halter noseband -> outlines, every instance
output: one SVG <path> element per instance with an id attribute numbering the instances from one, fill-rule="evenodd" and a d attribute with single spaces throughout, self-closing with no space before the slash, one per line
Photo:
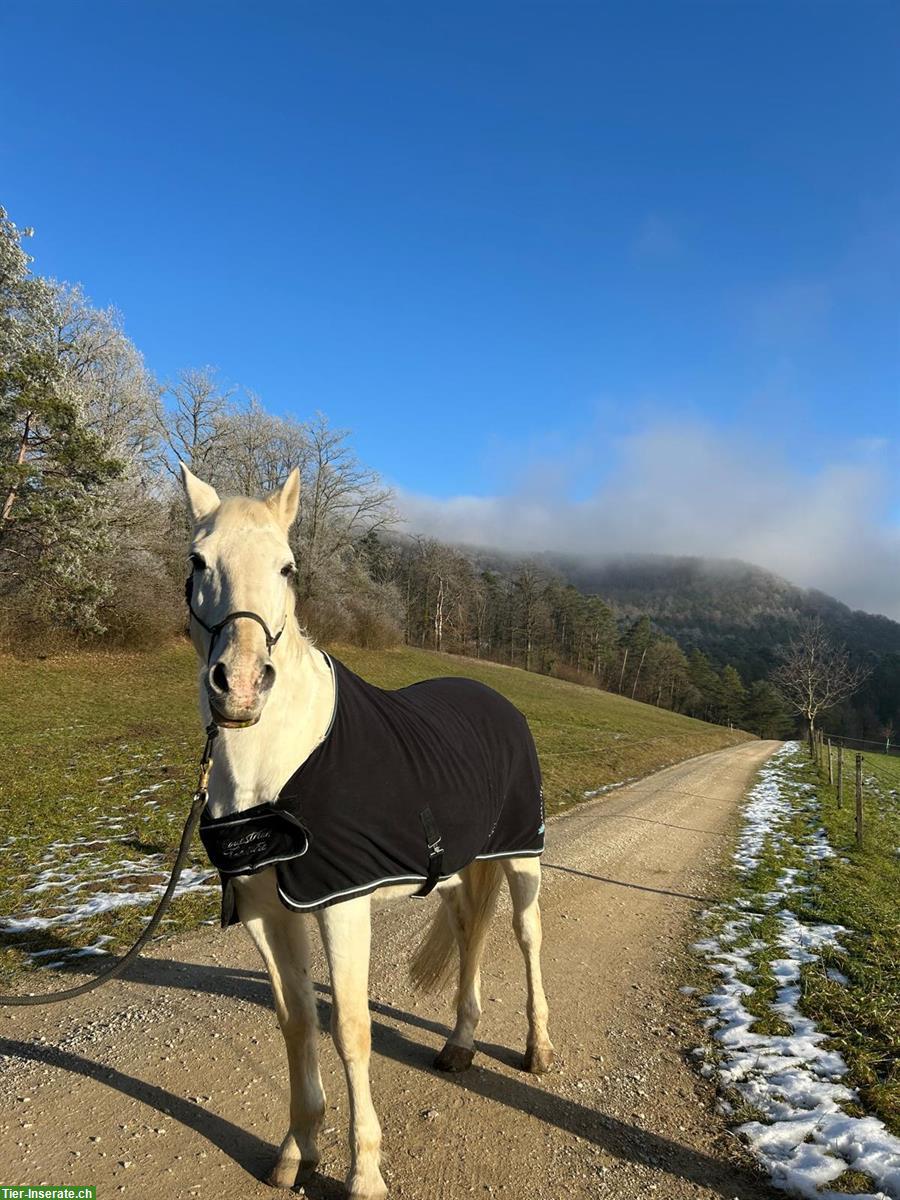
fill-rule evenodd
<path id="1" fill-rule="evenodd" d="M 209 664 L 216 641 L 219 635 L 228 624 L 238 619 L 243 618 L 254 620 L 262 627 L 266 640 L 267 652 L 271 653 L 284 631 L 284 624 L 278 633 L 273 635 L 264 619 L 259 614 L 249 611 L 235 611 L 228 614 L 219 622 L 212 625 L 207 624 L 195 610 L 192 603 L 193 587 L 193 573 L 187 577 L 185 584 L 185 597 L 190 616 L 205 630 L 210 634 L 210 641 L 207 662 Z"/>

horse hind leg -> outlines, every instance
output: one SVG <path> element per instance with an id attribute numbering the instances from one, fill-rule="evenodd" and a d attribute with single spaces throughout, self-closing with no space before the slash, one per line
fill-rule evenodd
<path id="1" fill-rule="evenodd" d="M 503 864 L 512 901 L 514 930 L 525 961 L 527 984 L 528 1039 L 524 1059 L 524 1068 L 531 1073 L 540 1074 L 549 1070 L 555 1058 L 555 1051 L 549 1037 L 548 1028 L 549 1010 L 543 986 L 540 957 L 541 953 L 542 932 L 539 899 L 541 880 L 541 868 L 539 857 L 522 857 L 504 860 Z"/>
<path id="2" fill-rule="evenodd" d="M 480 967 L 467 952 L 465 906 L 461 884 L 441 894 L 447 920 L 450 925 L 457 943 L 459 952 L 459 978 L 456 1003 L 457 1009 L 457 1019 L 453 1031 L 444 1046 L 436 1057 L 434 1065 L 440 1070 L 448 1072 L 460 1072 L 470 1067 L 474 1057 L 474 1034 L 481 1014 L 480 991 Z"/>
<path id="3" fill-rule="evenodd" d="M 502 878 L 497 863 L 490 861 L 477 861 L 463 870 L 460 885 L 440 891 L 446 915 L 457 941 L 459 953 L 459 975 L 457 995 L 457 1019 L 453 1032 L 435 1060 L 435 1067 L 448 1072 L 460 1072 L 471 1066 L 475 1052 L 474 1036 L 481 1014 L 480 965 L 500 882 Z"/>

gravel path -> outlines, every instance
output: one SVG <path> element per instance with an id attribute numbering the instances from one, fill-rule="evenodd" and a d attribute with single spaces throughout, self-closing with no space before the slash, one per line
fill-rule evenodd
<path id="1" fill-rule="evenodd" d="M 401 902 L 377 912 L 372 972 L 373 1088 L 384 1130 L 385 1175 L 394 1196 L 422 1200 L 491 1195 L 517 1200 L 547 1197 L 680 1200 L 691 1197 L 761 1200 L 773 1196 L 715 1114 L 713 1093 L 688 1064 L 689 1050 L 703 1037 L 688 1002 L 679 994 L 694 917 L 712 895 L 739 804 L 755 772 L 778 743 L 753 742 L 686 761 L 550 821 L 544 875 L 545 975 L 559 1067 L 539 1080 L 518 1070 L 525 1037 L 523 968 L 509 926 L 509 907 L 502 905 L 485 960 L 480 1051 L 470 1072 L 452 1077 L 433 1072 L 430 1062 L 447 1035 L 451 996 L 417 996 L 407 982 L 405 962 L 431 912 L 432 903 Z M 255 951 L 239 927 L 223 933 L 209 927 L 164 942 L 126 979 L 64 1006 L 0 1011 L 0 1183 L 97 1184 L 99 1197 L 272 1197 L 274 1191 L 259 1182 L 286 1127 L 286 1070 L 281 1039 Z M 321 1034 L 321 1055 L 328 1105 L 322 1140 L 322 1172 L 304 1191 L 313 1200 L 338 1200 L 346 1164 L 347 1105 L 342 1073 L 329 1037 Z M 328 1027 L 329 993 L 321 959 L 315 960 L 323 1026 Z"/>

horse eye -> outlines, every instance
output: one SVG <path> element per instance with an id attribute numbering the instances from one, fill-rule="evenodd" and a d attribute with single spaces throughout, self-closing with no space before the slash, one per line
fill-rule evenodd
<path id="1" fill-rule="evenodd" d="M 206 560 L 200 554 L 194 553 L 189 554 L 189 560 L 194 570 L 199 571 L 205 570 L 207 566 Z"/>
<path id="2" fill-rule="evenodd" d="M 295 573 L 296 569 L 295 564 L 291 563 L 286 563 L 281 569 L 280 574 L 285 577 L 290 577 Z"/>

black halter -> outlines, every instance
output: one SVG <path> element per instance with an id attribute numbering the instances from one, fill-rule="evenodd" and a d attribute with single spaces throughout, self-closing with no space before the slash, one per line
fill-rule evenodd
<path id="1" fill-rule="evenodd" d="M 210 640 L 207 663 L 211 661 L 212 654 L 215 643 L 222 630 L 230 623 L 241 618 L 246 618 L 256 621 L 263 629 L 266 641 L 267 650 L 270 654 L 284 631 L 284 624 L 278 633 L 273 635 L 264 619 L 256 613 L 249 611 L 235 611 L 228 614 L 219 622 L 213 625 L 209 625 L 201 618 L 192 605 L 193 585 L 193 573 L 187 577 L 185 584 L 185 597 L 190 615 L 200 626 L 210 634 Z"/>

